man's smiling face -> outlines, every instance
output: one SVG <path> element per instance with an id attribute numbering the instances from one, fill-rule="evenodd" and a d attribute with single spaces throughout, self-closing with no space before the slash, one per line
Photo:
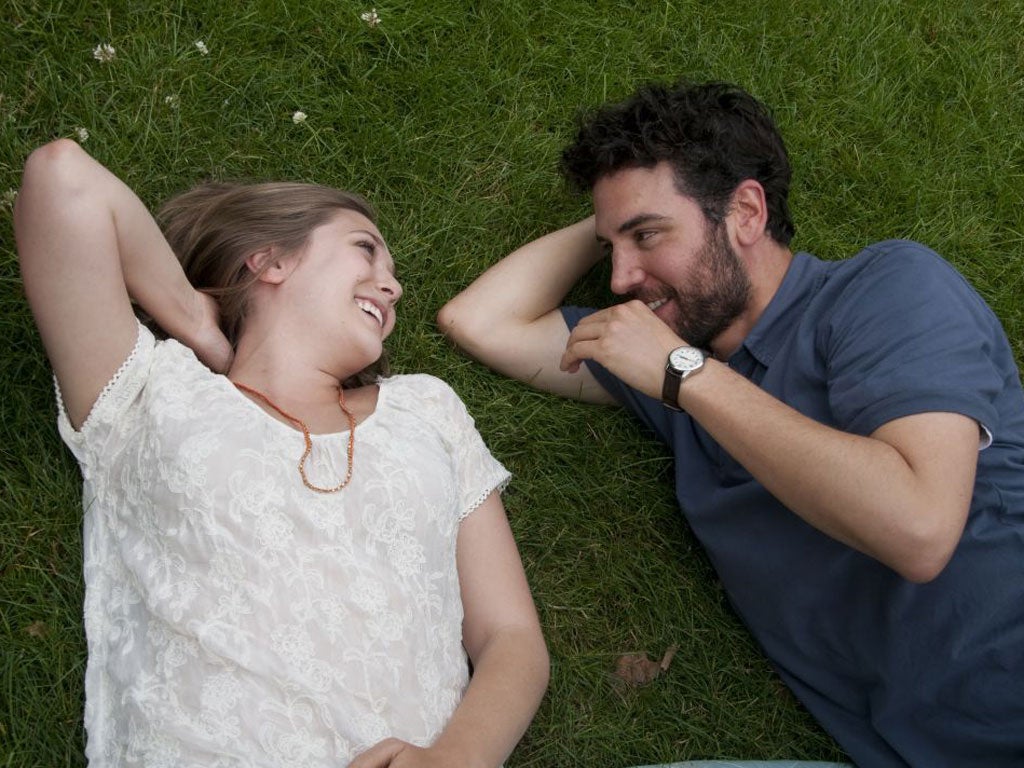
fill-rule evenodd
<path id="1" fill-rule="evenodd" d="M 618 294 L 643 301 L 688 344 L 704 348 L 742 314 L 750 300 L 751 283 L 744 265 L 729 243 L 725 225 L 710 222 L 695 201 L 677 190 L 672 166 L 663 162 L 651 168 L 626 168 L 601 178 L 594 184 L 593 195 L 598 240 L 610 251 L 612 263 L 611 289 Z"/>

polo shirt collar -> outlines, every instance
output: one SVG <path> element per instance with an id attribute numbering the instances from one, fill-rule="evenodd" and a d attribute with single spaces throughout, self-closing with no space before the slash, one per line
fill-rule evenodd
<path id="1" fill-rule="evenodd" d="M 828 264 L 805 252 L 799 252 L 794 255 L 781 284 L 760 318 L 730 360 L 731 364 L 744 350 L 763 366 L 767 368 L 802 316 L 808 300 L 817 293 L 827 278 Z"/>

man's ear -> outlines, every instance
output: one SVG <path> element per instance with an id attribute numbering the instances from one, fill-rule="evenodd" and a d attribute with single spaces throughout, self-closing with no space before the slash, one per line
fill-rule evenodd
<path id="1" fill-rule="evenodd" d="M 768 211 L 764 189 L 760 183 L 753 179 L 746 179 L 737 186 L 733 193 L 728 218 L 732 220 L 736 240 L 741 245 L 752 245 L 765 236 L 767 229 Z"/>
<path id="2" fill-rule="evenodd" d="M 269 247 L 250 254 L 245 261 L 247 268 L 255 275 L 259 281 L 270 284 L 279 284 L 284 281 L 294 268 L 295 258 L 281 258 L 279 251 L 273 247 Z"/>

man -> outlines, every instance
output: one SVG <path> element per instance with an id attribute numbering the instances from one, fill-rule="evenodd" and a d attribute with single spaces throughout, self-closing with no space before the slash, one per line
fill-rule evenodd
<path id="1" fill-rule="evenodd" d="M 617 403 L 629 409 L 675 452 L 677 500 L 740 615 L 794 693 L 860 766 L 1023 766 L 1024 757 L 1024 395 L 1006 335 L 990 309 L 949 265 L 920 244 L 898 241 L 879 243 L 840 263 L 788 250 L 793 231 L 787 201 L 791 172 L 783 142 L 765 107 L 734 86 L 716 83 L 643 88 L 629 100 L 597 111 L 562 157 L 568 179 L 592 191 L 595 216 L 528 244 L 491 268 L 440 311 L 439 324 L 452 339 L 492 368 L 547 391 L 596 403 Z M 558 306 L 573 284 L 603 256 L 612 261 L 611 289 L 628 300 L 600 311 Z"/>

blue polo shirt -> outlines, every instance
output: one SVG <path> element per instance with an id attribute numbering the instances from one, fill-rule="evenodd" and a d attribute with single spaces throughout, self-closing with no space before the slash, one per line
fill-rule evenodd
<path id="1" fill-rule="evenodd" d="M 821 533 L 784 507 L 687 414 L 670 411 L 592 362 L 587 364 L 600 383 L 672 449 L 676 460 L 676 491 L 681 510 L 706 550 L 735 609 L 793 692 L 860 766 L 1024 766 L 1024 397 L 1013 355 L 1001 325 L 984 301 L 949 264 L 920 244 L 890 240 L 871 246 L 847 261 L 825 262 L 805 253 L 796 254 L 776 295 L 728 365 L 772 395 L 816 421 L 854 434 L 868 435 L 888 421 L 919 412 L 961 412 L 981 424 L 977 481 L 964 535 L 946 569 L 929 584 L 912 584 L 881 563 Z M 565 306 L 562 311 L 570 329 L 591 310 Z"/>

